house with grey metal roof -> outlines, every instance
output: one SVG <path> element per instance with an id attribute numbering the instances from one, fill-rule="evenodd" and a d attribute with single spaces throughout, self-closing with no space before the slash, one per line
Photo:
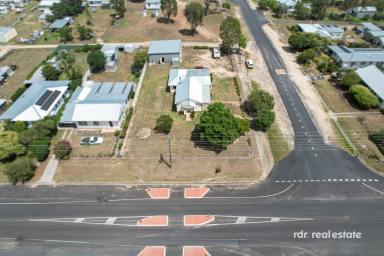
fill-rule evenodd
<path id="1" fill-rule="evenodd" d="M 328 48 L 332 58 L 343 68 L 358 68 L 368 66 L 373 64 L 380 65 L 384 64 L 384 49 L 378 48 L 349 48 L 345 46 L 331 45 Z"/>
<path id="2" fill-rule="evenodd" d="M 11 27 L 0 27 L 0 42 L 8 42 L 17 36 L 17 32 L 15 28 Z"/>
<path id="3" fill-rule="evenodd" d="M 101 82 L 87 81 L 86 83 L 76 89 L 66 106 L 61 119 L 59 123 L 59 127 L 86 128 L 119 128 L 124 118 L 125 111 L 128 105 L 129 99 L 129 95 L 133 87 L 133 82 Z"/>
<path id="4" fill-rule="evenodd" d="M 159 13 L 161 8 L 161 0 L 146 0 L 144 9 L 145 7 L 143 14 L 145 15 L 149 14 L 150 15 L 158 16 Z M 150 13 L 147 13 L 148 12 Z"/>
<path id="5" fill-rule="evenodd" d="M 364 39 L 371 42 L 379 45 L 384 46 L 384 32 L 382 29 L 370 22 L 366 22 L 362 23 L 362 30 Z"/>
<path id="6" fill-rule="evenodd" d="M 295 11 L 295 8 L 297 4 L 298 0 L 278 0 L 279 3 L 287 7 L 288 11 L 291 12 Z"/>
<path id="7" fill-rule="evenodd" d="M 372 16 L 377 12 L 377 10 L 375 6 L 368 6 L 362 7 L 364 6 L 359 6 L 348 10 L 348 13 L 358 18 L 364 18 Z"/>
<path id="8" fill-rule="evenodd" d="M 345 30 L 338 26 L 334 25 L 330 25 L 312 24 L 298 24 L 299 28 L 305 33 L 315 33 L 325 38 L 334 39 L 342 39 Z"/>
<path id="9" fill-rule="evenodd" d="M 53 31 L 62 29 L 63 28 L 68 25 L 70 25 L 72 22 L 72 18 L 70 17 L 66 17 L 62 19 L 58 19 L 56 20 L 51 24 L 50 24 L 48 28 Z"/>
<path id="10" fill-rule="evenodd" d="M 36 81 L 29 87 L 26 90 L 0 117 L 0 120 L 23 121 L 30 123 L 34 121 L 40 120 L 48 116 L 55 115 L 64 102 L 64 99 L 68 92 L 70 81 L 66 80 L 60 80 L 58 81 Z"/>
<path id="11" fill-rule="evenodd" d="M 384 74 L 383 70 L 382 70 L 375 65 L 371 65 L 366 67 L 357 69 L 356 72 L 364 83 L 366 85 L 380 98 L 381 102 L 380 108 L 384 108 L 384 102 L 383 104 L 384 96 Z"/>
<path id="12" fill-rule="evenodd" d="M 157 41 L 151 41 L 148 52 L 149 63 L 157 64 L 166 63 L 173 64 L 177 64 L 181 63 L 182 59 L 182 41 L 180 40 L 161 40 Z"/>
<path id="13" fill-rule="evenodd" d="M 168 87 L 170 92 L 175 92 L 175 96 L 174 103 L 178 112 L 182 112 L 185 114 L 192 112 L 199 112 L 204 110 L 210 104 L 211 100 L 210 92 L 211 90 L 211 78 L 210 73 L 208 69 L 171 69 L 169 74 L 168 83 Z"/>

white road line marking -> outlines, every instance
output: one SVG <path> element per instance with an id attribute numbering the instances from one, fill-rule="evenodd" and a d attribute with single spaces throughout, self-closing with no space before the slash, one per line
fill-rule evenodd
<path id="1" fill-rule="evenodd" d="M 273 222 L 279 222 L 280 220 L 281 219 L 277 217 L 273 217 L 273 219 L 272 217 L 270 221 Z"/>
<path id="2" fill-rule="evenodd" d="M 84 218 L 77 218 L 72 222 L 75 223 L 81 223 L 86 219 Z"/>
<path id="3" fill-rule="evenodd" d="M 284 193 L 291 189 L 294 184 L 291 184 L 283 190 L 278 192 L 274 194 L 265 195 L 252 197 L 205 197 L 205 199 L 252 199 L 263 198 L 276 196 Z M 282 180 L 281 182 L 283 182 Z"/>
<path id="4" fill-rule="evenodd" d="M 380 180 L 376 179 L 374 181 L 376 182 Z"/>
<path id="5" fill-rule="evenodd" d="M 372 179 L 368 179 L 369 182 L 372 182 Z"/>
<path id="6" fill-rule="evenodd" d="M 240 216 L 242 217 L 238 217 L 238 219 L 236 221 L 237 224 L 242 224 L 246 222 L 247 218 L 248 217 Z"/>
<path id="7" fill-rule="evenodd" d="M 384 192 L 381 191 L 372 187 L 371 187 L 363 182 L 362 184 L 367 187 L 370 188 L 370 189 L 375 191 L 383 195 L 384 195 Z"/>
<path id="8" fill-rule="evenodd" d="M 115 217 L 111 217 L 107 219 L 104 224 L 110 225 L 114 224 L 114 222 L 118 219 Z"/>

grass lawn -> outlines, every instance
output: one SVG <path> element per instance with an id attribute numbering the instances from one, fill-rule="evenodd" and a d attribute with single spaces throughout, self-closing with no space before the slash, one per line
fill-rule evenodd
<path id="1" fill-rule="evenodd" d="M 97 130 L 93 131 L 88 131 L 74 130 L 70 138 L 70 141 L 73 149 L 70 157 L 96 157 L 102 155 L 106 157 L 107 155 L 112 153 L 113 147 L 116 139 L 113 133 L 100 133 L 102 132 Z M 102 144 L 98 145 L 80 145 L 81 138 L 87 136 L 101 136 L 104 140 Z"/>
<path id="2" fill-rule="evenodd" d="M 15 72 L 8 80 L 0 89 L 0 97 L 3 98 L 9 99 L 12 94 L 19 88 L 24 86 L 23 81 L 29 78 L 28 77 L 41 63 L 52 51 L 52 49 L 32 49 L 34 50 L 26 49 L 21 49 L 19 50 L 14 50 L 11 52 L 4 58 L 0 60 L 0 66 L 11 65 L 17 65 L 17 69 Z"/>
<path id="3" fill-rule="evenodd" d="M 379 151 L 373 142 L 369 141 L 368 135 L 372 132 L 378 131 L 384 128 L 384 116 L 366 116 L 364 117 L 359 117 L 339 118 L 340 122 L 355 145 L 364 158 L 371 166 L 379 171 L 384 172 L 384 157 Z"/>
<path id="4" fill-rule="evenodd" d="M 226 77 L 224 78 L 215 76 L 213 77 L 212 90 L 212 100 L 217 101 L 238 101 L 240 100 L 240 96 L 236 93 L 236 88 L 233 77 Z"/>
<path id="5" fill-rule="evenodd" d="M 41 12 L 37 9 L 31 12 L 25 13 L 25 17 L 21 21 L 17 23 L 15 27 L 17 31 L 18 34 L 15 40 L 17 40 L 21 38 L 31 38 L 31 33 L 35 30 L 41 30 L 43 26 L 43 22 L 42 24 L 38 19 L 38 18 L 41 14 Z"/>
<path id="6" fill-rule="evenodd" d="M 284 137 L 280 129 L 276 123 L 274 123 L 268 131 L 267 133 L 268 139 L 273 157 L 275 163 L 279 162 L 282 159 L 289 154 L 290 150 L 289 144 L 288 143 Z"/>
<path id="7" fill-rule="evenodd" d="M 131 72 L 131 67 L 133 63 L 134 55 L 134 53 L 119 53 L 119 60 L 117 64 L 117 70 L 114 72 L 103 72 L 98 74 L 94 74 L 91 76 L 91 80 L 103 82 L 110 82 L 127 81 L 131 81 L 138 82 L 139 78 L 139 77 L 134 76 Z"/>
<path id="8" fill-rule="evenodd" d="M 14 22 L 15 22 L 17 18 L 20 14 L 17 14 L 15 11 L 11 11 L 6 14 L 0 16 L 0 26 L 8 27 L 9 26 Z"/>

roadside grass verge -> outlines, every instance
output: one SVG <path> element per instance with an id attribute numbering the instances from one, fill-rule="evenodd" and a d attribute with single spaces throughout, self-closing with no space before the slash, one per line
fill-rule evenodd
<path id="1" fill-rule="evenodd" d="M 276 123 L 274 123 L 270 128 L 267 133 L 268 141 L 269 141 L 271 150 L 275 164 L 288 155 L 290 151 L 291 151 L 288 143 L 284 137 L 280 129 Z"/>

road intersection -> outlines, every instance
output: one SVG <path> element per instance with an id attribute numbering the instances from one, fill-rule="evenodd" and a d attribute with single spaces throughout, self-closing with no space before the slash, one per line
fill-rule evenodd
<path id="1" fill-rule="evenodd" d="M 276 165 L 265 182 L 246 187 L 228 186 L 213 186 L 190 191 L 181 186 L 166 187 L 161 189 L 140 186 L 133 188 L 118 186 L 63 186 L 53 187 L 43 186 L 35 188 L 5 186 L 0 188 L 0 255 L 169 255 L 201 255 L 208 253 L 213 256 L 224 255 L 383 255 L 382 233 L 384 226 L 384 181 L 382 177 L 371 171 L 357 158 L 331 145 L 327 145 L 323 140 L 291 81 L 286 74 L 284 64 L 261 28 L 267 22 L 263 14 L 256 10 L 251 10 L 245 0 L 234 0 L 240 7 L 264 58 L 290 117 L 295 132 L 295 147 L 291 154 Z M 325 237 L 333 232 L 362 233 L 360 238 L 341 238 Z M 140 225 L 140 221 L 157 220 L 167 220 L 160 225 Z M 193 225 L 186 225 L 186 219 L 197 222 Z M 298 236 L 307 232 L 308 236 Z"/>

